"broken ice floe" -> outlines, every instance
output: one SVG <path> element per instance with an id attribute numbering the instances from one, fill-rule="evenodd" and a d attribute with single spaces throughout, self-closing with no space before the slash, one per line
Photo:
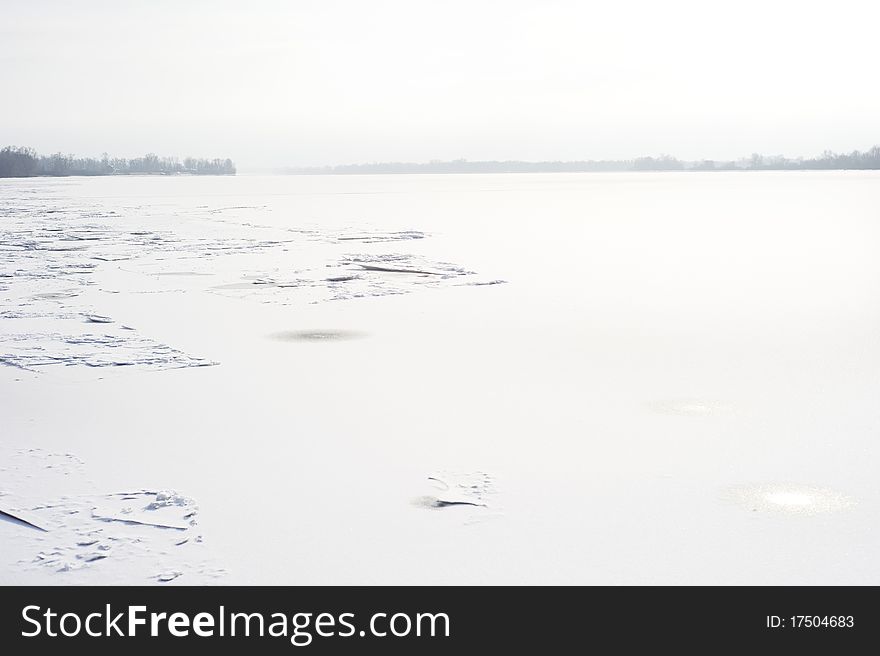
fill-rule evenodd
<path id="1" fill-rule="evenodd" d="M 336 237 L 337 241 L 344 242 L 379 243 L 420 239 L 424 239 L 427 235 L 421 231 L 408 230 L 410 231 L 387 232 L 383 233 L 379 232 L 355 234 L 344 234 Z"/>
<path id="2" fill-rule="evenodd" d="M 430 236 L 418 230 L 385 231 L 354 226 L 328 230 L 259 223 L 252 216 L 272 211 L 267 205 L 172 207 L 162 203 L 132 204 L 104 198 L 76 198 L 57 185 L 37 192 L 26 187 L 6 187 L 0 201 L 0 320 L 0 364 L 29 369 L 52 364 L 162 368 L 203 366 L 214 362 L 189 355 L 140 335 L 101 308 L 106 294 L 142 294 L 204 292 L 271 303 L 290 304 L 356 299 L 400 294 L 447 285 L 494 285 L 504 281 L 483 278 L 462 267 L 408 253 L 388 253 L 382 249 L 387 243 L 402 249 L 407 243 Z M 354 254 L 339 252 L 353 246 L 366 252 Z M 114 273 L 112 288 L 107 288 L 107 272 Z M 77 320 L 78 327 L 62 323 Z"/>
<path id="3" fill-rule="evenodd" d="M 396 253 L 392 254 L 351 254 L 342 256 L 339 266 L 383 273 L 389 273 L 408 274 L 421 277 L 428 276 L 438 276 L 446 278 L 475 275 L 475 273 L 464 268 L 449 263 L 432 261 L 419 258 L 413 255 Z"/>
<path id="4" fill-rule="evenodd" d="M 223 295 L 286 304 L 299 301 L 312 303 L 404 294 L 420 289 L 428 289 L 454 284 L 497 284 L 502 281 L 480 279 L 475 272 L 450 263 L 432 260 L 411 254 L 394 253 L 364 254 L 345 254 L 330 262 L 286 273 L 278 270 L 251 274 L 236 282 L 214 286 L 211 291 Z"/>
<path id="5" fill-rule="evenodd" d="M 44 198 L 18 199 L 0 198 L 0 277 L 6 282 L 0 312 L 0 364 L 27 369 L 52 364 L 99 366 L 131 365 L 162 368 L 211 364 L 200 358 L 194 358 L 154 341 L 132 335 L 96 334 L 86 327 L 69 327 L 69 334 L 61 332 L 63 322 L 81 316 L 81 324 L 111 324 L 113 319 L 91 309 L 82 297 L 87 292 L 94 297 L 95 275 L 99 263 L 138 258 L 156 249 L 174 251 L 181 241 L 172 234 L 127 230 L 110 222 L 117 214 L 80 205 L 81 200 L 55 206 Z M 224 245 L 209 241 L 201 244 L 208 253 Z"/>
<path id="6" fill-rule="evenodd" d="M 198 509 L 193 501 L 173 491 L 161 491 L 157 492 L 132 492 L 107 495 L 91 509 L 92 515 L 95 519 L 105 522 L 117 522 L 179 530 L 186 530 L 195 525 Z"/>
<path id="7" fill-rule="evenodd" d="M 198 507 L 193 501 L 175 492 L 141 490 L 122 493 L 64 496 L 49 503 L 33 506 L 29 513 L 40 520 L 47 532 L 41 547 L 30 563 L 62 573 L 98 565 L 97 561 L 113 558 L 116 562 L 127 562 L 134 566 L 142 565 L 141 561 L 150 562 L 150 569 L 174 565 L 179 575 L 199 567 L 185 556 L 194 555 L 180 550 L 199 544 L 196 540 L 181 540 L 180 534 L 197 530 Z M 197 554 L 202 559 L 206 554 Z"/>
<path id="8" fill-rule="evenodd" d="M 145 583 L 151 581 L 162 583 L 173 581 L 195 584 L 210 582 L 225 573 L 215 562 L 198 528 L 198 506 L 194 500 L 174 490 L 144 489 L 113 493 L 97 493 L 90 489 L 95 485 L 83 480 L 83 464 L 74 455 L 32 449 L 3 454 L 0 478 L 3 510 L 17 516 L 23 516 L 46 531 L 35 531 L 27 527 L 10 526 L 4 533 L 5 548 L 2 553 L 17 558 L 17 566 L 43 573 L 50 583 L 55 576 L 63 576 L 65 581 L 83 583 L 98 581 L 91 577 L 100 570 L 101 582 Z M 45 497 L 43 501 L 34 502 L 35 493 Z M 57 494 L 58 489 L 72 490 L 67 494 Z"/>
<path id="9" fill-rule="evenodd" d="M 133 334 L 112 334 L 88 333 L 75 335 L 50 333 L 19 333 L 15 334 L 0 334 L 0 364 L 32 371 L 51 365 L 82 365 L 90 367 L 111 367 L 134 366 L 161 369 L 208 366 L 216 363 L 189 355 L 153 340 Z"/>
<path id="10" fill-rule="evenodd" d="M 434 489 L 433 494 L 420 497 L 415 500 L 416 505 L 429 508 L 445 508 L 454 506 L 489 507 L 490 497 L 495 493 L 493 476 L 483 472 L 462 473 L 444 472 L 429 475 L 428 480 Z"/>

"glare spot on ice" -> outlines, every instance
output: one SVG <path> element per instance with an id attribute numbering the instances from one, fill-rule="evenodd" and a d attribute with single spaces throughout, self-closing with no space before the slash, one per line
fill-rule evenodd
<path id="1" fill-rule="evenodd" d="M 762 512 L 799 515 L 813 515 L 841 511 L 854 505 L 854 500 L 846 495 L 831 489 L 807 485 L 789 484 L 769 484 L 765 485 L 732 487 L 723 496 L 755 512 Z"/>
<path id="2" fill-rule="evenodd" d="M 768 502 L 785 507 L 804 506 L 808 506 L 814 502 L 813 497 L 808 494 L 797 492 L 783 492 L 768 493 L 765 498 Z"/>
<path id="3" fill-rule="evenodd" d="M 700 399 L 675 399 L 671 400 L 663 400 L 650 403 L 651 408 L 655 413 L 681 416 L 702 417 L 723 414 L 730 411 L 730 405 L 719 401 Z"/>

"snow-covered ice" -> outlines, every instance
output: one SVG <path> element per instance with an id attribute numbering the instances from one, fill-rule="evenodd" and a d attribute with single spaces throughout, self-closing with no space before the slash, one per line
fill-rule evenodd
<path id="1" fill-rule="evenodd" d="M 876 397 L 880 391 L 880 288 L 878 176 L 875 172 L 730 173 L 69 178 L 0 181 L 0 512 L 0 583 L 304 584 L 491 583 L 691 583 L 818 584 L 879 583 Z"/>

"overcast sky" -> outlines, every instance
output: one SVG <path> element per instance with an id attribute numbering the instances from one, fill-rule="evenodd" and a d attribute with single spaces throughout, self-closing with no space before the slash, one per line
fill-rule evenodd
<path id="1" fill-rule="evenodd" d="M 233 157 L 242 167 L 440 159 L 597 159 L 668 153 L 687 159 L 740 157 L 755 151 L 795 156 L 866 148 L 880 142 L 880 56 L 877 0 L 691 2 L 679 1 L 450 0 L 188 1 L 0 1 L 0 144 L 30 145 L 41 151 L 132 156 L 152 151 L 162 154 Z"/>

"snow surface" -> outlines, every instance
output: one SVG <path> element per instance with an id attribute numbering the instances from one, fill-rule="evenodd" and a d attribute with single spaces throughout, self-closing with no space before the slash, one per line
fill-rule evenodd
<path id="1" fill-rule="evenodd" d="M 872 172 L 776 172 L 517 175 L 68 178 L 0 181 L 0 506 L 0 524 L 0 583 L 509 584 L 524 583 L 879 584 L 878 396 L 880 363 L 880 176 Z"/>

